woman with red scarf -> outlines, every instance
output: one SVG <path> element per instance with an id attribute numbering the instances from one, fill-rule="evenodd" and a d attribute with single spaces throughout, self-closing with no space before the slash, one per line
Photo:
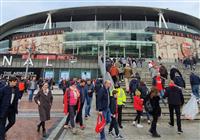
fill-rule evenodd
<path id="1" fill-rule="evenodd" d="M 157 76 L 156 75 L 153 79 L 152 86 L 153 84 L 154 88 L 155 86 L 158 91 L 159 94 L 160 92 L 160 96 L 162 101 L 166 106 L 166 104 L 163 99 L 162 97 L 164 96 L 164 80 L 160 75 L 160 73 L 158 73 Z"/>
<path id="2" fill-rule="evenodd" d="M 74 119 L 76 112 L 76 106 L 78 102 L 80 95 L 79 91 L 76 87 L 75 82 L 75 80 L 70 87 L 66 89 L 66 91 L 64 95 L 64 112 L 67 116 L 68 114 L 65 125 L 64 124 L 64 128 L 69 128 L 69 124 L 68 126 L 69 120 L 72 128 L 72 133 L 75 134 L 76 134 L 75 127 Z M 79 109 L 81 107 L 78 107 L 78 111 Z"/>

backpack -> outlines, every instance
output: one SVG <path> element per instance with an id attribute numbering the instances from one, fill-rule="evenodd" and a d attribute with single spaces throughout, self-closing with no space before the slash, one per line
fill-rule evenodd
<path id="1" fill-rule="evenodd" d="M 18 87 L 19 87 L 19 91 L 23 91 L 25 88 L 25 83 L 23 82 L 19 82 Z"/>
<path id="2" fill-rule="evenodd" d="M 150 101 L 150 97 L 148 97 L 144 105 L 146 112 L 150 112 L 148 113 L 153 112 L 153 108 Z"/>
<path id="3" fill-rule="evenodd" d="M 184 79 L 180 76 L 176 76 L 174 79 L 174 83 L 178 86 L 183 88 L 184 86 L 185 88 L 185 83 Z"/>
<path id="4" fill-rule="evenodd" d="M 138 88 L 138 80 L 134 79 L 131 81 L 130 88 L 132 93 L 133 92 Z"/>

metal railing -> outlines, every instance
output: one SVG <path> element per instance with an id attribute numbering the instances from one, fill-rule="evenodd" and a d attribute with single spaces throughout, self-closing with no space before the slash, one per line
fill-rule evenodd
<path id="1" fill-rule="evenodd" d="M 109 72 L 106 71 L 106 68 L 105 68 L 100 56 L 98 56 L 98 63 L 100 70 L 100 71 L 102 75 L 104 83 L 107 79 L 108 80 L 111 82 L 111 86 L 110 90 L 114 89 L 114 83 L 112 78 Z"/>

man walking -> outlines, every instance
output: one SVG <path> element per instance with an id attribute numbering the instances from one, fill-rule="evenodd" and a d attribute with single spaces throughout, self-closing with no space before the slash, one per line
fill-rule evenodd
<path id="1" fill-rule="evenodd" d="M 108 80 L 104 82 L 104 86 L 101 88 L 97 94 L 97 108 L 99 112 L 99 114 L 102 114 L 106 119 L 107 124 L 109 122 L 111 121 L 107 118 L 111 116 L 108 116 L 109 112 L 110 97 L 109 90 L 110 86 L 111 88 L 111 82 Z M 106 140 L 104 129 L 103 129 L 100 134 L 100 139 L 102 140 Z"/>
<path id="2" fill-rule="evenodd" d="M 15 123 L 16 119 L 16 115 L 18 112 L 18 101 L 20 98 L 20 94 L 19 90 L 17 86 L 17 78 L 15 77 L 10 77 L 9 80 L 9 84 L 4 87 L 0 89 L 0 140 L 4 140 L 5 138 L 5 134 Z M 6 121 L 8 118 L 8 123 L 6 126 Z"/>
<path id="3" fill-rule="evenodd" d="M 190 77 L 190 82 L 192 90 L 193 95 L 195 95 L 195 97 L 196 97 L 198 101 L 200 101 L 199 98 L 200 100 L 199 91 L 200 80 L 199 76 L 195 75 L 192 71 Z"/>
<path id="4" fill-rule="evenodd" d="M 180 134 L 183 133 L 181 126 L 181 113 L 180 108 L 184 103 L 184 98 L 182 92 L 182 90 L 180 88 L 176 87 L 173 81 L 171 81 L 169 85 L 166 89 L 166 91 L 164 97 L 168 97 L 169 110 L 170 114 L 170 120 L 169 125 L 173 127 L 174 125 L 174 110 L 175 110 L 177 121 L 178 132 L 176 133 Z"/>
<path id="5" fill-rule="evenodd" d="M 117 109 L 118 115 L 118 119 L 117 117 L 118 121 L 119 128 L 123 129 L 122 122 L 122 109 L 126 102 L 126 95 L 124 90 L 122 89 L 124 88 L 121 88 L 119 83 L 118 82 L 115 86 L 115 88 L 117 92 L 117 102 L 118 108 Z"/>

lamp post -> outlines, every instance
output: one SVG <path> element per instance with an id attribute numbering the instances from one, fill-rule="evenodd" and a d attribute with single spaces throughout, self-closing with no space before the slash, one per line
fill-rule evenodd
<path id="1" fill-rule="evenodd" d="M 105 81 L 106 67 L 106 43 L 107 45 L 106 36 L 106 31 L 109 29 L 110 25 L 109 23 L 106 28 L 104 30 L 103 43 L 104 41 L 103 49 L 104 63 L 103 61 L 104 65 L 104 75 L 103 76 Z"/>
<path id="2" fill-rule="evenodd" d="M 25 75 L 25 79 L 26 79 L 28 75 L 29 63 L 31 56 L 32 50 L 30 46 L 27 48 L 28 55 L 28 59 L 26 67 Z"/>

